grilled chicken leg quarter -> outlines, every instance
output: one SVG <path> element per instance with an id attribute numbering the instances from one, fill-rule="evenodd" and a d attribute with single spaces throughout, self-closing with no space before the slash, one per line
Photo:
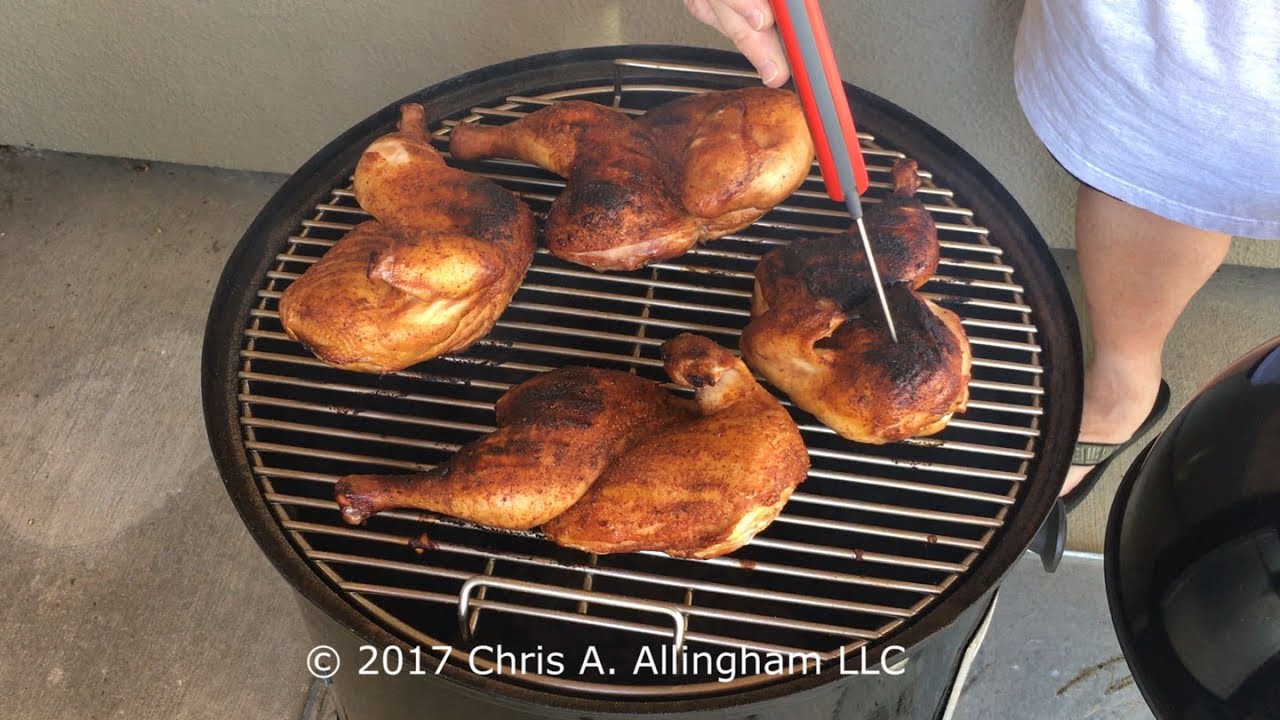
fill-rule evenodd
<path id="1" fill-rule="evenodd" d="M 898 335 L 895 344 L 885 325 L 868 262 L 859 242 L 850 232 L 804 239 L 767 253 L 758 265 L 751 320 L 739 340 L 743 355 L 750 366 L 787 394 L 793 402 L 845 438 L 869 444 L 881 444 L 939 432 L 967 405 L 972 359 L 968 341 L 958 316 L 915 292 L 933 274 L 939 262 L 939 246 L 935 224 L 914 194 L 919 187 L 915 161 L 899 160 L 892 169 L 895 191 L 866 213 L 865 221 Z"/>
<path id="2" fill-rule="evenodd" d="M 489 332 L 520 284 L 533 257 L 535 224 L 532 212 L 511 193 L 488 180 L 447 166 L 430 144 L 422 105 L 404 104 L 397 131 L 375 140 L 364 152 L 355 170 L 354 189 L 359 205 L 376 219 L 356 226 L 284 292 L 279 304 L 280 320 L 287 334 L 332 366 L 350 370 L 382 373 L 398 370 L 445 353 L 464 349 Z"/>
<path id="3" fill-rule="evenodd" d="M 735 551 L 774 521 L 796 487 L 806 478 L 809 466 L 807 450 L 796 424 L 779 402 L 756 382 L 741 360 L 706 338 L 685 334 L 663 345 L 666 371 L 677 384 L 696 388 L 697 415 L 673 422 L 647 436 L 609 465 L 580 501 L 542 528 L 545 534 L 559 544 L 599 554 L 653 550 L 679 557 L 711 558 Z"/>
<path id="4" fill-rule="evenodd" d="M 750 88 L 685 97 L 654 109 L 637 120 L 613 108 L 586 101 L 564 101 L 498 127 L 463 123 L 451 130 L 450 152 L 461 161 L 505 156 L 533 163 L 568 180 L 546 217 L 545 238 L 550 252 L 563 259 L 600 270 L 630 270 L 683 254 L 698 242 L 717 238 L 749 225 L 796 190 L 808 174 L 815 153 L 798 100 L 792 92 L 762 88 Z"/>
<path id="5" fill-rule="evenodd" d="M 663 344 L 666 370 L 675 383 L 696 389 L 694 401 L 677 397 L 654 382 L 623 372 L 570 367 L 540 375 L 510 390 L 497 404 L 498 430 L 461 449 L 452 459 L 428 473 L 408 476 L 357 475 L 341 478 L 335 493 L 345 521 L 358 524 L 375 513 L 392 508 L 416 508 L 505 529 L 528 529 L 541 525 L 547 537 L 564 546 L 600 553 L 658 550 L 677 556 L 712 557 L 734 551 L 771 523 L 808 471 L 809 459 L 800 432 L 784 408 L 755 381 L 741 360 L 706 338 L 685 334 Z"/>

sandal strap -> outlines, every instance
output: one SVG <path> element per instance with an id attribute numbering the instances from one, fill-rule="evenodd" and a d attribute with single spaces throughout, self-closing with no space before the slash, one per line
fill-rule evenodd
<path id="1" fill-rule="evenodd" d="M 1077 442 L 1073 450 L 1071 464 L 1079 466 L 1094 466 L 1106 460 L 1124 444 L 1110 444 L 1083 442 Z"/>

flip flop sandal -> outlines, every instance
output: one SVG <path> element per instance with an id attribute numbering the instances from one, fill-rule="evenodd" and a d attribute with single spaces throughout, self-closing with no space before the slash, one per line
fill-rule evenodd
<path id="1" fill-rule="evenodd" d="M 1061 499 L 1068 513 L 1081 504 L 1098 483 L 1111 461 L 1124 450 L 1149 431 L 1161 420 L 1168 408 L 1170 397 L 1170 389 L 1166 381 L 1162 380 L 1155 402 L 1149 415 L 1128 440 L 1118 444 L 1079 442 L 1075 445 L 1071 465 L 1076 466 L 1091 466 L 1092 468 L 1075 488 Z"/>

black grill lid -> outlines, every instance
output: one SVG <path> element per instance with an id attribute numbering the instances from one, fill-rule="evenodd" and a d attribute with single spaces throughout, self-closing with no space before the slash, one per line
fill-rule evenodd
<path id="1" fill-rule="evenodd" d="M 884 193 L 889 162 L 905 152 L 927 172 L 924 196 L 941 228 L 945 265 L 925 290 L 963 316 L 975 348 L 974 403 L 940 436 L 873 449 L 843 442 L 797 410 L 816 468 L 777 523 L 745 549 L 717 561 L 684 561 L 644 554 L 596 558 L 552 546 L 531 533 L 498 533 L 416 513 L 386 513 L 360 529 L 342 525 L 332 501 L 332 481 L 347 471 L 425 468 L 491 425 L 491 403 L 510 385 L 552 367 L 578 362 L 627 369 L 661 380 L 655 347 L 670 334 L 691 328 L 731 347 L 746 319 L 754 260 L 770 247 L 847 224 L 845 211 L 825 198 L 816 174 L 794 198 L 745 231 L 638 273 L 595 274 L 540 253 L 522 289 L 492 336 L 460 357 L 440 359 L 381 379 L 327 369 L 281 333 L 273 309 L 280 290 L 362 216 L 349 189 L 350 174 L 363 147 L 393 126 L 400 102 L 393 103 L 331 143 L 288 180 L 246 233 L 223 271 L 205 339 L 204 396 L 209 436 L 229 493 L 254 537 L 299 592 L 356 633 L 378 644 L 468 646 L 477 642 L 612 647 L 632 657 L 642 647 L 662 649 L 681 631 L 692 649 L 812 650 L 826 656 L 863 646 L 873 658 L 892 645 L 916 646 L 989 591 L 1029 544 L 1056 498 L 1079 422 L 1080 342 L 1069 296 L 1046 247 L 1012 197 L 968 155 L 927 125 L 878 97 L 849 88 L 866 154 L 880 180 L 867 202 Z M 592 49 L 538 56 L 469 73 L 407 97 L 425 105 L 441 145 L 452 121 L 501 122 L 562 98 L 581 97 L 638 111 L 687 92 L 759 83 L 738 55 L 711 51 L 647 46 Z M 737 701 L 817 685 L 835 673 L 740 677 L 726 684 L 712 677 L 551 677 L 544 672 L 483 678 L 452 662 L 442 676 L 493 692 L 577 694 L 650 700 L 732 694 Z M 563 183 L 517 162 L 468 164 L 520 193 L 536 210 L 543 210 Z M 436 546 L 419 557 L 407 547 L 427 528 Z"/>
<path id="2" fill-rule="evenodd" d="M 1201 390 L 1130 468 L 1120 487 L 1108 523 L 1105 558 L 1107 585 L 1114 625 L 1133 675 L 1153 711 L 1163 720 L 1218 720 L 1280 717 L 1280 338 L 1276 338 L 1239 359 Z"/>

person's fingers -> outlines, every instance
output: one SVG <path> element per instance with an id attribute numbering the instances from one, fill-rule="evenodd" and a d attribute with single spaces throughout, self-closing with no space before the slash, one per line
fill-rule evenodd
<path id="1" fill-rule="evenodd" d="M 746 20 L 749 27 L 758 32 L 766 30 L 773 27 L 774 19 L 770 4 L 765 0 L 714 0 L 719 4 L 726 6 Z"/>
<path id="2" fill-rule="evenodd" d="M 757 70 L 766 86 L 777 87 L 784 83 L 788 76 L 788 66 L 777 33 L 771 29 L 759 31 L 749 25 L 747 19 L 724 2 L 712 0 L 709 5 L 716 18 L 714 26 L 733 42 L 738 49 Z M 748 3 L 749 0 L 735 0 L 740 4 Z M 768 21 L 772 22 L 771 14 Z"/>
<path id="3" fill-rule="evenodd" d="M 776 31 L 769 30 L 761 34 L 760 42 L 764 47 L 761 53 L 771 57 L 776 73 L 767 74 L 761 70 L 761 75 L 765 85 L 771 87 L 779 87 L 788 81 L 790 75 L 788 63 L 779 37 Z"/>

